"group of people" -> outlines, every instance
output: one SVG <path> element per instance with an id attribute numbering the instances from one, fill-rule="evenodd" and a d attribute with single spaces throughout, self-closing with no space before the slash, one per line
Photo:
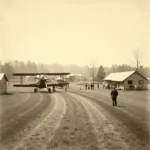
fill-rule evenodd
<path id="1" fill-rule="evenodd" d="M 86 82 L 85 87 L 85 89 L 94 89 L 94 84 L 93 83 L 87 84 Z M 97 84 L 97 88 L 99 89 L 99 84 Z"/>
<path id="2" fill-rule="evenodd" d="M 117 87 L 119 86 L 115 83 L 112 84 L 108 83 L 103 83 L 103 88 L 109 89 L 113 89 L 114 86 Z"/>

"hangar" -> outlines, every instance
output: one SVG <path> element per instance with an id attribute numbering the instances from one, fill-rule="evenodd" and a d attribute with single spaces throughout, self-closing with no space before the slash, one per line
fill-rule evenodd
<path id="1" fill-rule="evenodd" d="M 0 94 L 4 94 L 7 93 L 7 83 L 8 79 L 6 75 L 4 73 L 0 73 Z"/>
<path id="2" fill-rule="evenodd" d="M 111 85 L 116 84 L 116 87 L 120 89 L 129 90 L 131 90 L 137 88 L 142 90 L 146 90 L 147 88 L 147 78 L 143 76 L 143 75 L 136 71 L 125 71 L 127 72 L 122 72 L 112 73 L 105 78 L 104 77 L 104 82 Z"/>

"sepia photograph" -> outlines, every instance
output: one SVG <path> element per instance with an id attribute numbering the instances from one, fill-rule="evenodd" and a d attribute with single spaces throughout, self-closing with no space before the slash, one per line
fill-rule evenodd
<path id="1" fill-rule="evenodd" d="M 150 150 L 150 0 L 0 0 L 0 150 Z"/>

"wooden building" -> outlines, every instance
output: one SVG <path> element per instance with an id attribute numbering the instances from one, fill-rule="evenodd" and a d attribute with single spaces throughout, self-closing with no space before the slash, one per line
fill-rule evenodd
<path id="1" fill-rule="evenodd" d="M 137 89 L 146 90 L 147 88 L 147 78 L 143 76 L 143 75 L 136 71 L 128 71 L 126 72 L 122 72 L 112 73 L 105 78 L 104 81 L 106 84 L 115 85 L 116 85 L 117 88 L 128 90 Z"/>
<path id="2" fill-rule="evenodd" d="M 4 73 L 0 73 L 0 94 L 4 94 L 7 93 L 7 85 L 8 79 Z"/>

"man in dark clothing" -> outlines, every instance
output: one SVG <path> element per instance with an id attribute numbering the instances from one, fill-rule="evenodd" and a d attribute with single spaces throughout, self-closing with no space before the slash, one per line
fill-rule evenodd
<path id="1" fill-rule="evenodd" d="M 86 90 L 88 85 L 86 84 L 85 84 L 85 85 Z"/>
<path id="2" fill-rule="evenodd" d="M 91 82 L 91 89 L 93 89 L 93 84 Z"/>
<path id="3" fill-rule="evenodd" d="M 113 106 L 117 106 L 117 100 L 118 92 L 115 87 L 114 87 L 112 91 L 111 90 L 111 94 Z"/>
<path id="4" fill-rule="evenodd" d="M 94 89 L 94 84 L 92 82 L 92 89 Z"/>

